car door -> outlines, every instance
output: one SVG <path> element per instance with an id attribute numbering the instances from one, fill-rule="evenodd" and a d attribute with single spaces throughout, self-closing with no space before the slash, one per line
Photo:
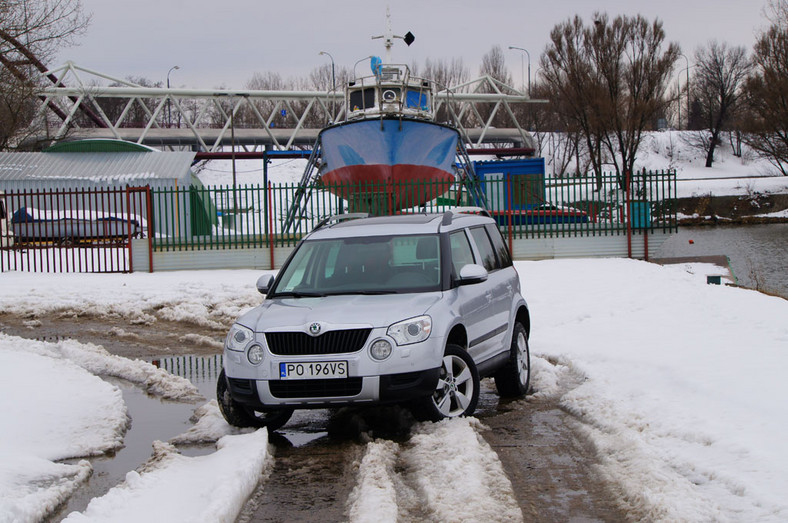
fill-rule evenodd
<path id="1" fill-rule="evenodd" d="M 482 284 L 484 295 L 486 299 L 486 318 L 483 322 L 483 331 L 480 336 L 474 339 L 469 339 L 469 345 L 472 351 L 479 354 L 479 360 L 484 361 L 496 355 L 506 346 L 505 339 L 509 329 L 509 320 L 512 298 L 514 290 L 508 272 L 504 269 L 502 261 L 497 254 L 491 238 L 485 227 L 472 227 L 469 231 L 478 252 L 483 265 L 488 272 L 488 280 Z"/>

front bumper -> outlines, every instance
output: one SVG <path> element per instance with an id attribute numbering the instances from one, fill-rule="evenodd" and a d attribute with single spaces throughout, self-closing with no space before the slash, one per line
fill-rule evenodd
<path id="1" fill-rule="evenodd" d="M 257 410 L 262 410 L 266 407 L 279 406 L 292 406 L 300 408 L 322 408 L 348 405 L 397 403 L 428 396 L 434 392 L 437 386 L 440 368 L 419 371 L 379 376 L 353 377 L 342 379 L 281 380 L 263 380 L 228 378 L 228 389 L 234 400 Z"/>

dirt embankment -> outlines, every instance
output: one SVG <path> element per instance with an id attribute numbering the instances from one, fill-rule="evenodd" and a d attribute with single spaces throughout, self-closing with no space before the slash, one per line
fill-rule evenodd
<path id="1" fill-rule="evenodd" d="M 704 195 L 686 198 L 680 198 L 676 200 L 678 212 L 685 216 L 679 219 L 680 225 L 754 224 L 769 223 L 788 223 L 788 217 L 766 217 L 760 215 L 772 213 L 788 209 L 788 194 L 771 194 L 753 193 L 748 195 L 734 196 L 718 196 Z"/>

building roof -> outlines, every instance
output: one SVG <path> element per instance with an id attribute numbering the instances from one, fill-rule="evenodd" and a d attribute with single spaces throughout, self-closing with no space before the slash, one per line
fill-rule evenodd
<path id="1" fill-rule="evenodd" d="M 114 184 L 137 183 L 147 180 L 181 179 L 190 175 L 190 169 L 195 157 L 195 152 L 110 152 L 80 153 L 54 152 L 48 153 L 26 152 L 0 152 L 0 181 L 51 180 L 86 180 Z"/>
<path id="2" fill-rule="evenodd" d="M 42 151 L 45 152 L 77 152 L 81 153 L 90 152 L 150 152 L 156 150 L 148 146 L 132 142 L 115 139 L 100 139 L 88 139 L 72 141 L 59 142 Z"/>

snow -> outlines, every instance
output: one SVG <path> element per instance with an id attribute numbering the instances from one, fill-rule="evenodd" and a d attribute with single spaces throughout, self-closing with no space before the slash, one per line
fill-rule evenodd
<path id="1" fill-rule="evenodd" d="M 96 455 L 119 448 L 128 423 L 125 406 L 119 390 L 91 374 L 62 356 L 51 344 L 20 339 L 0 334 L 0 417 L 3 427 L 0 431 L 0 521 L 24 521 L 40 519 L 69 497 L 90 474 L 92 469 L 88 461 L 82 460 L 75 464 L 66 464 L 57 462 L 69 458 Z"/>
<path id="2" fill-rule="evenodd" d="M 350 520 L 356 522 L 394 522 L 402 520 L 413 520 L 412 513 L 418 513 L 429 521 L 522 521 L 522 515 L 513 495 L 511 483 L 504 473 L 500 460 L 480 434 L 486 428 L 472 417 L 425 424 L 415 427 L 408 442 L 400 445 L 391 441 L 377 441 L 369 444 L 359 467 L 358 482 L 348 501 Z"/>
<path id="3" fill-rule="evenodd" d="M 160 442 L 154 443 L 154 455 L 149 464 L 149 470 L 128 472 L 124 483 L 112 489 L 105 495 L 91 501 L 84 513 L 72 513 L 64 521 L 70 522 L 111 521 L 115 523 L 146 521 L 233 522 L 240 511 L 245 501 L 255 488 L 270 457 L 267 452 L 268 434 L 265 428 L 249 434 L 223 437 L 217 443 L 217 452 L 205 456 L 187 457 L 179 454 L 173 445 Z"/>
<path id="4" fill-rule="evenodd" d="M 619 505 L 634 519 L 661 521 L 783 521 L 788 519 L 788 440 L 788 382 L 783 376 L 788 360 L 788 301 L 741 288 L 706 284 L 706 274 L 720 274 L 712 264 L 665 266 L 621 258 L 516 262 L 532 315 L 533 401 L 556 400 L 577 418 L 579 430 L 593 442 L 600 474 L 611 484 Z M 127 421 L 120 391 L 96 376 L 120 376 L 157 395 L 188 399 L 195 392 L 181 381 L 136 362 L 108 354 L 102 348 L 70 341 L 49 344 L 0 334 L 0 521 L 38 521 L 76 490 L 91 472 L 89 461 L 65 460 L 108 452 L 121 445 Z M 472 418 L 416 426 L 407 442 L 371 441 L 362 457 L 347 511 L 351 521 L 396 520 L 424 499 L 427 518 L 489 520 L 520 519 L 501 461 L 483 440 L 485 428 Z M 232 520 L 269 465 L 266 431 L 240 433 L 223 423 L 214 401 L 197 408 L 195 427 L 167 443 L 157 441 L 151 461 L 69 520 Z M 2 310 L 30 316 L 32 330 L 50 314 L 74 316 L 89 313 L 155 326 L 158 318 L 226 325 L 261 299 L 253 287 L 260 271 L 188 271 L 147 274 L 3 274 Z M 215 453 L 190 458 L 177 453 L 172 444 L 218 441 Z"/>

